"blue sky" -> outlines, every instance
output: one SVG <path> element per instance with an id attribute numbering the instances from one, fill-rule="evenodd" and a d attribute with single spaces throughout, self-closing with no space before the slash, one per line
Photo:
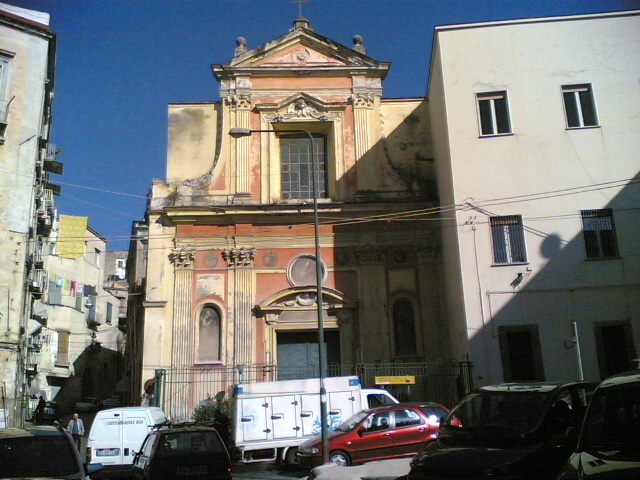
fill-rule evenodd
<path id="1" fill-rule="evenodd" d="M 143 219 L 147 195 L 153 178 L 165 179 L 167 123 L 167 106 L 169 102 L 218 100 L 219 85 L 212 76 L 210 65 L 225 62 L 232 57 L 238 35 L 245 37 L 249 50 L 287 33 L 298 13 L 298 5 L 288 0 L 0 0 L 4 3 L 51 13 L 51 29 L 57 34 L 57 52 L 51 141 L 62 150 L 58 159 L 64 163 L 64 176 L 52 175 L 54 183 L 62 184 L 62 195 L 55 200 L 60 214 L 89 216 L 89 225 L 108 240 L 108 249 L 127 249 L 132 221 Z M 425 96 L 433 28 L 437 25 L 520 18 L 640 9 L 640 0 L 310 0 L 302 8 L 314 31 L 350 47 L 355 34 L 361 35 L 368 55 L 377 60 L 391 62 L 390 72 L 384 84 L 384 98 Z"/>

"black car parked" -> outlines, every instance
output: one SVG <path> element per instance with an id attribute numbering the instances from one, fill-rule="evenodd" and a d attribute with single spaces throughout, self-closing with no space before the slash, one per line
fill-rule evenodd
<path id="1" fill-rule="evenodd" d="M 602 382 L 591 397 L 577 447 L 560 478 L 564 480 L 582 479 L 586 480 L 625 479 L 640 479 L 640 369 L 610 377 Z"/>
<path id="2" fill-rule="evenodd" d="M 82 460 L 73 440 L 67 431 L 60 427 L 46 426 L 36 426 L 27 428 L 8 428 L 0 429 L 0 478 L 41 478 L 72 479 L 81 480 L 86 478 L 88 474 L 97 471 L 103 467 L 99 464 L 85 469 Z"/>
<path id="3" fill-rule="evenodd" d="M 223 441 L 215 428 L 191 423 L 187 424 L 169 425 L 161 426 L 149 433 L 142 445 L 141 451 L 136 454 L 133 464 L 134 477 L 138 480 L 188 479 L 193 480 L 231 480 L 231 463 L 229 454 Z"/>
<path id="4" fill-rule="evenodd" d="M 585 382 L 567 384 L 553 383 L 509 383 L 479 388 L 462 399 L 441 422 L 437 440 L 429 443 L 412 460 L 408 480 L 477 479 L 497 478 L 502 479 L 535 480 L 554 479 L 569 457 L 577 441 L 577 433 L 586 409 L 588 393 L 592 388 Z"/>

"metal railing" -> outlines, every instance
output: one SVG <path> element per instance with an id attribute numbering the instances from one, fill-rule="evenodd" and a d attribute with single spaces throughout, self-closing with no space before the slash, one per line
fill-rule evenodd
<path id="1" fill-rule="evenodd" d="M 228 366 L 199 366 L 156 370 L 154 392 L 151 403 L 162 408 L 172 421 L 191 421 L 194 411 L 203 401 L 224 393 L 224 398 L 229 399 L 234 385 L 244 383 L 254 383 L 299 378 L 318 378 L 318 372 L 311 367 L 304 366 L 298 369 L 282 368 L 271 365 L 245 366 L 240 368 Z M 343 364 L 328 364 L 328 377 L 355 375 L 359 377 L 363 388 L 385 388 L 402 401 L 434 401 L 450 407 L 473 388 L 472 375 L 472 362 L 466 362 L 433 360 L 426 362 L 390 362 Z M 409 385 L 403 384 L 384 385 L 376 384 L 376 377 L 401 377 L 414 377 L 415 382 Z"/>

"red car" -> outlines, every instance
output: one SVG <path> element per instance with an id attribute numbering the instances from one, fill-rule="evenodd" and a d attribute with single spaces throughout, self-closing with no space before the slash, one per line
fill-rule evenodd
<path id="1" fill-rule="evenodd" d="M 427 442 L 435 440 L 441 418 L 447 415 L 449 411 L 443 406 L 435 403 L 425 402 L 423 403 L 404 403 L 368 409 L 356 414 L 341 424 L 337 429 L 330 432 L 328 436 L 331 462 L 344 466 L 376 460 L 416 455 Z M 310 468 L 322 464 L 321 445 L 321 437 L 312 437 L 300 446 L 297 455 L 301 465 Z"/>

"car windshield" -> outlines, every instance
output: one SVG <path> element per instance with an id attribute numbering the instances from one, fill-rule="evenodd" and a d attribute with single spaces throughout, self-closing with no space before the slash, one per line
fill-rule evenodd
<path id="1" fill-rule="evenodd" d="M 451 427 L 464 429 L 466 433 L 475 432 L 482 434 L 489 433 L 494 434 L 499 431 L 520 435 L 531 431 L 543 417 L 548 397 L 548 393 L 537 391 L 482 391 L 471 395 L 461 401 L 449 414 L 442 423 L 441 428 Z M 460 421 L 460 425 L 457 425 L 456 419 Z"/>
<path id="2" fill-rule="evenodd" d="M 205 454 L 220 453 L 225 452 L 225 447 L 220 438 L 214 431 L 194 431 L 192 432 L 174 432 L 165 434 L 161 436 L 157 452 L 157 456 L 161 457 L 168 456 L 183 456 L 187 454 L 197 454 L 201 453 Z"/>
<path id="3" fill-rule="evenodd" d="M 63 477 L 78 474 L 79 468 L 71 444 L 64 436 L 30 436 L 24 437 L 0 438 L 0 478 L 39 477 Z"/>
<path id="4" fill-rule="evenodd" d="M 355 428 L 369 413 L 362 411 L 344 421 L 340 426 L 335 429 L 337 431 L 348 432 Z"/>
<path id="5" fill-rule="evenodd" d="M 640 443 L 640 384 L 635 383 L 608 388 L 595 394 L 591 401 L 588 413 L 584 423 L 582 446 L 587 447 L 609 448 L 616 449 L 637 448 Z"/>

